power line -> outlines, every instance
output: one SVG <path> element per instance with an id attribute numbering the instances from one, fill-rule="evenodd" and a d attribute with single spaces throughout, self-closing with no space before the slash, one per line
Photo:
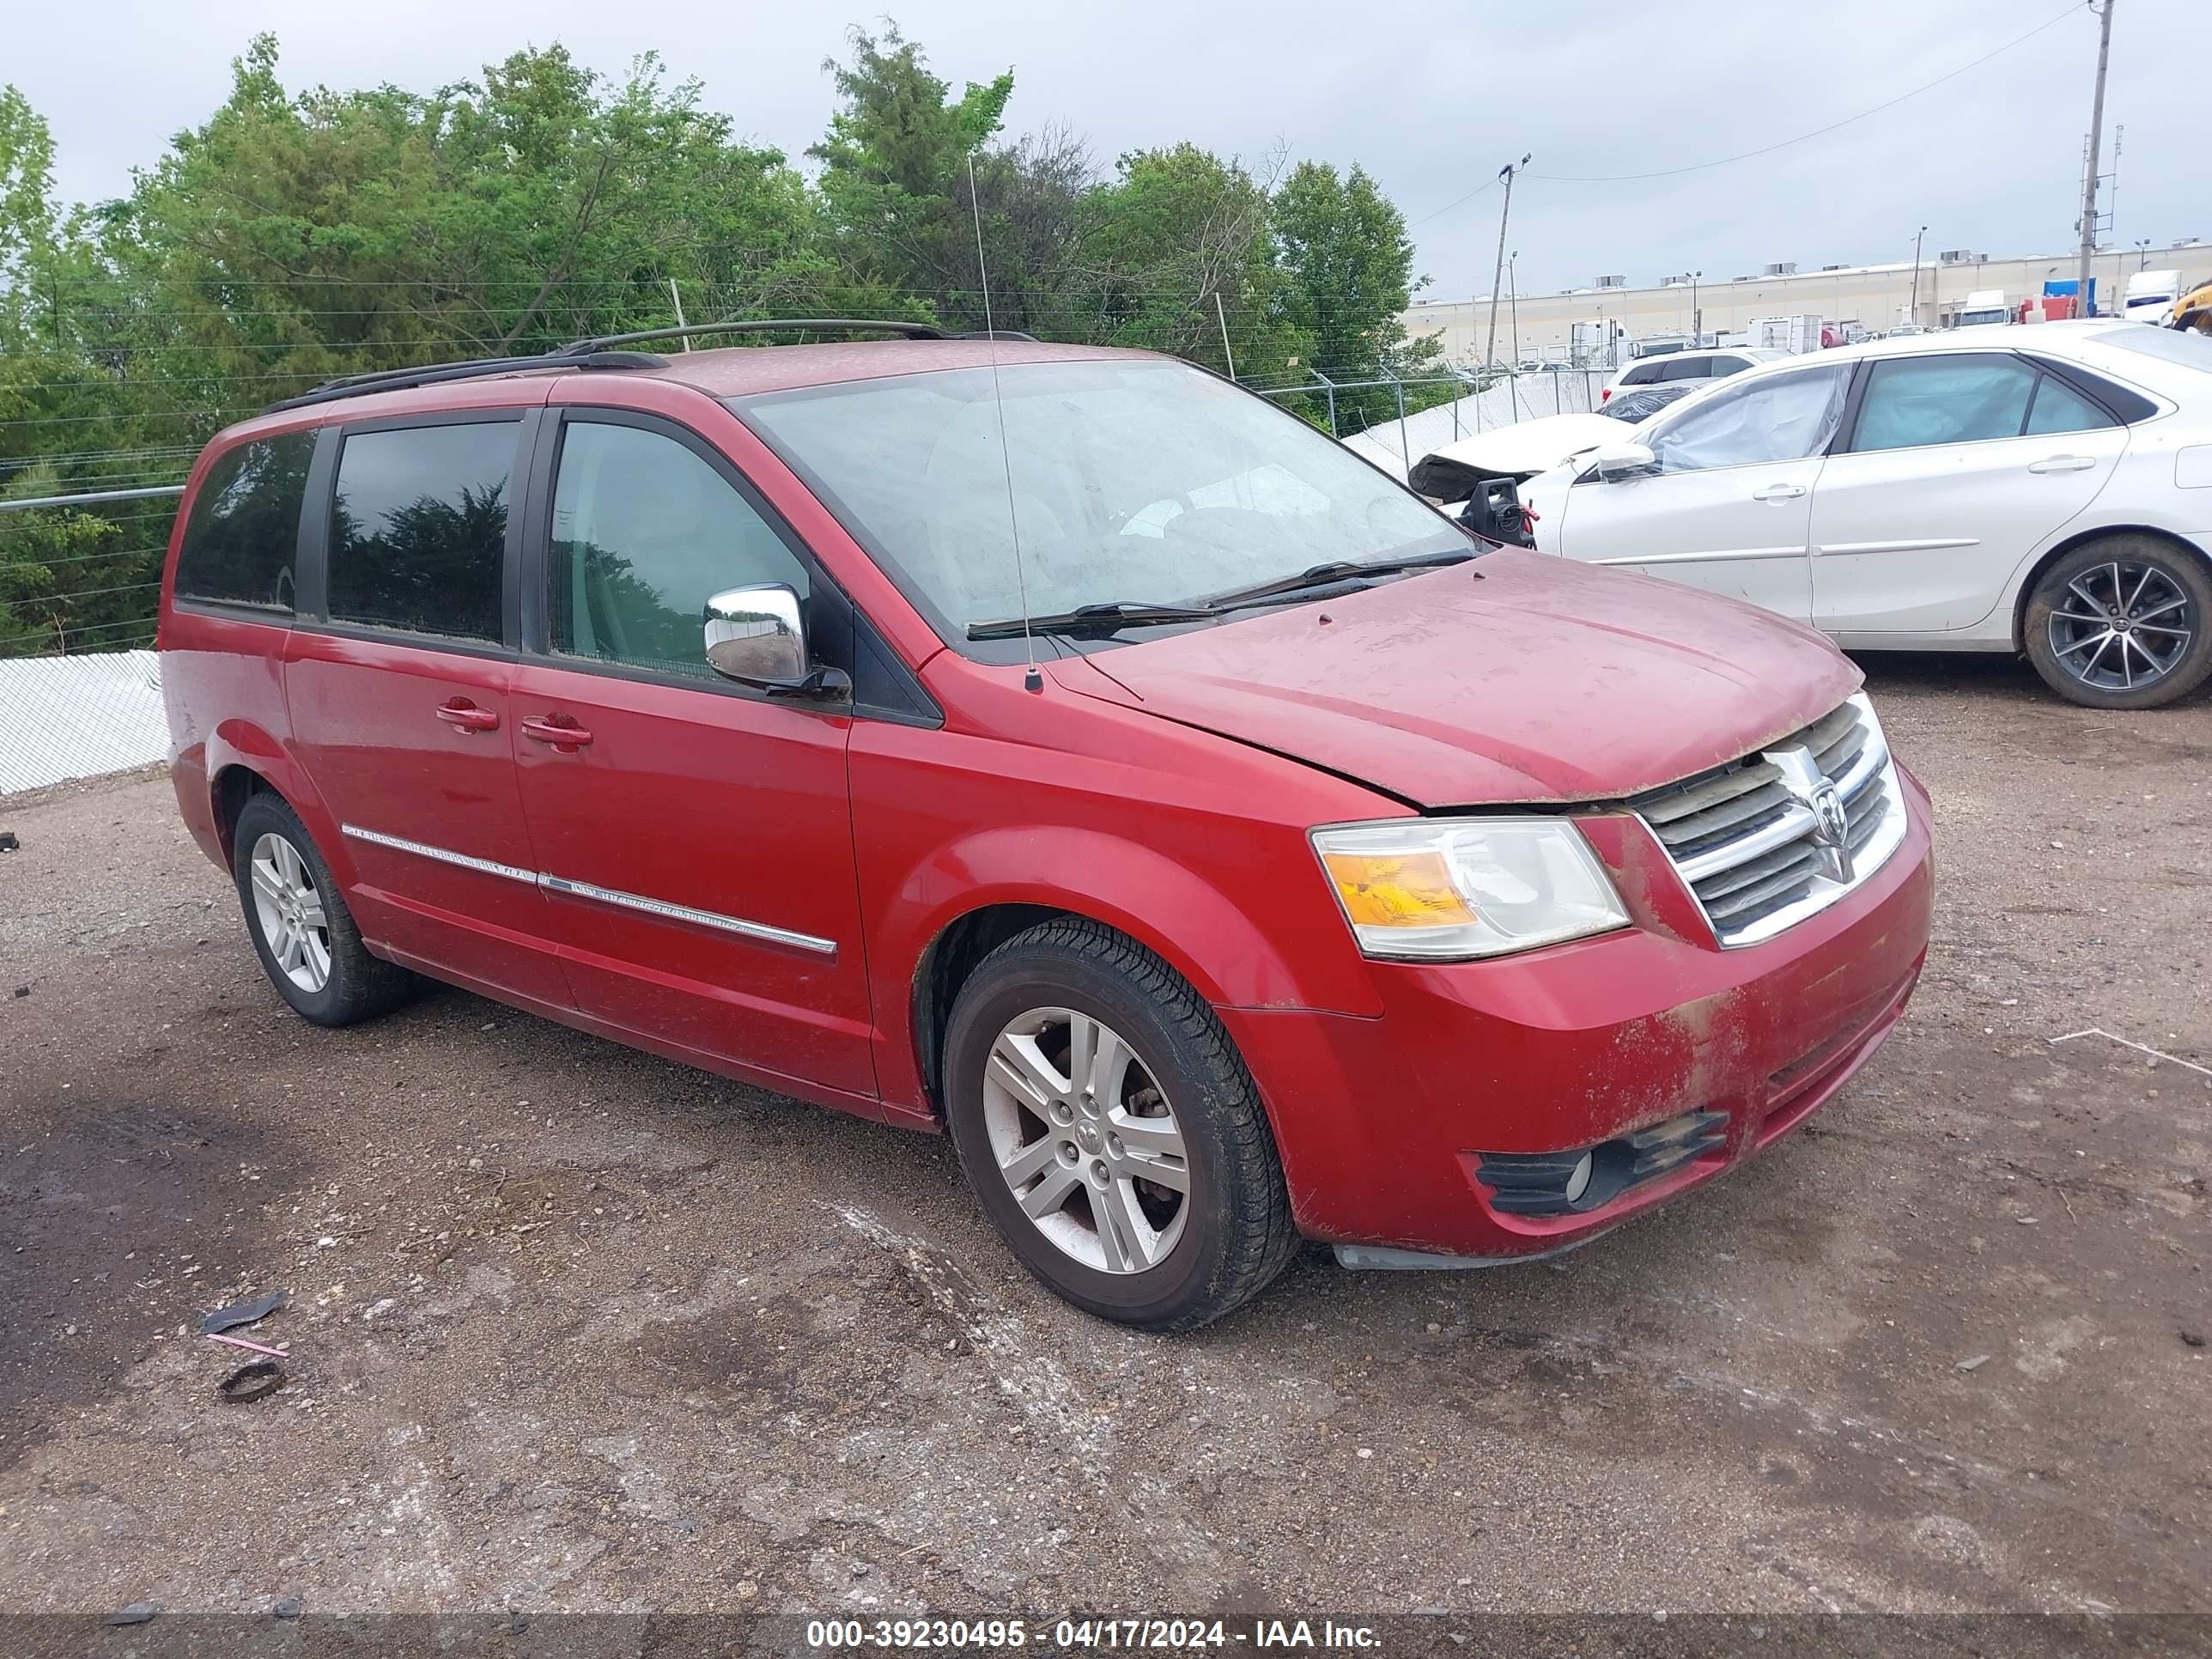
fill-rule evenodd
<path id="1" fill-rule="evenodd" d="M 1492 178 L 1474 190 L 1444 206 L 1419 218 L 1407 221 L 1407 226 L 1408 229 L 1423 223 L 1459 207 L 1498 185 L 1499 179 Z"/>
<path id="2" fill-rule="evenodd" d="M 1946 74 L 1859 112 L 1793 137 L 1713 161 L 1656 171 L 1617 175 L 1555 175 L 1532 173 L 1528 176 L 1551 182 L 1598 183 L 1633 182 L 1678 176 L 1723 166 L 1765 155 L 1820 137 L 1879 113 L 1948 82 L 2021 45 L 2083 9 L 2078 3 L 2011 40 Z"/>

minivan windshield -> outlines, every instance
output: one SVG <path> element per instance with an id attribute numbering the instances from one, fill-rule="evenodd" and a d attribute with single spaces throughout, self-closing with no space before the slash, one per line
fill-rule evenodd
<path id="1" fill-rule="evenodd" d="M 1003 456 L 990 368 L 927 372 L 731 399 L 730 405 L 810 486 L 951 644 L 985 659 L 1006 659 L 1004 646 L 967 638 L 968 627 L 1019 615 L 1023 605 L 1009 526 L 1009 475 L 1031 616 L 1047 617 L 1093 606 L 1195 606 L 1210 596 L 1294 577 L 1319 565 L 1380 563 L 1472 551 L 1468 537 L 1415 495 L 1303 421 L 1210 375 L 1170 360 L 1096 360 L 1000 366 L 1007 444 Z"/>

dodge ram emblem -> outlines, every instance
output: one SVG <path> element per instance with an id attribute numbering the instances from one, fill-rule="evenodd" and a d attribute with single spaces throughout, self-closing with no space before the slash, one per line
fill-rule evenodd
<path id="1" fill-rule="evenodd" d="M 1820 860 L 1820 872 L 1830 880 L 1847 884 L 1854 879 L 1854 866 L 1849 842 L 1850 822 L 1848 811 L 1835 782 L 1822 772 L 1813 753 L 1802 745 L 1765 752 L 1763 758 L 1775 767 L 1784 790 L 1809 813 L 1812 822 L 1805 834 Z"/>
<path id="2" fill-rule="evenodd" d="M 1839 882 L 1850 883 L 1853 876 L 1852 857 L 1849 845 L 1849 818 L 1845 805 L 1834 783 L 1824 778 L 1808 793 L 1805 802 L 1814 815 L 1813 837 L 1822 851 L 1823 873 Z"/>

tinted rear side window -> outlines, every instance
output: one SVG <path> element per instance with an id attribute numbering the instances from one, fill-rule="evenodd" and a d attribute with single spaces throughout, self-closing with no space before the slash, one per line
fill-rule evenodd
<path id="1" fill-rule="evenodd" d="M 347 435 L 341 453 L 331 529 L 328 584 L 331 620 L 495 643 L 502 639 L 502 572 L 512 475 L 520 428 L 514 422 L 371 431 Z"/>
<path id="2" fill-rule="evenodd" d="M 179 598 L 250 606 L 289 616 L 295 608 L 294 563 L 307 475 L 315 446 L 313 432 L 298 432 L 246 443 L 228 451 L 213 464 L 193 503 L 178 557 L 175 591 Z"/>
<path id="3" fill-rule="evenodd" d="M 1662 380 L 1668 365 L 1656 362 L 1632 367 L 1622 378 L 1620 384 L 1624 386 L 1638 386 L 1653 383 Z"/>

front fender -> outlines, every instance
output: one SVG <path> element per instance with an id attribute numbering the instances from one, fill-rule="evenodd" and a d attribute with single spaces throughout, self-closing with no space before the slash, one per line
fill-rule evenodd
<path id="1" fill-rule="evenodd" d="M 1078 915 L 1114 927 L 1159 955 L 1214 1006 L 1376 1014 L 1382 1006 L 1346 934 L 1340 951 L 1289 951 L 1256 925 L 1246 908 L 1186 865 L 1140 843 L 1103 831 L 1060 827 L 981 829 L 937 848 L 901 885 L 872 934 L 871 953 L 881 1038 L 878 1077 L 886 1099 L 922 1109 L 927 1101 L 912 1020 L 914 975 L 924 970 L 934 945 L 961 918 L 998 905 L 1037 906 Z M 1312 908 L 1341 930 L 1317 872 L 1312 873 Z"/>

